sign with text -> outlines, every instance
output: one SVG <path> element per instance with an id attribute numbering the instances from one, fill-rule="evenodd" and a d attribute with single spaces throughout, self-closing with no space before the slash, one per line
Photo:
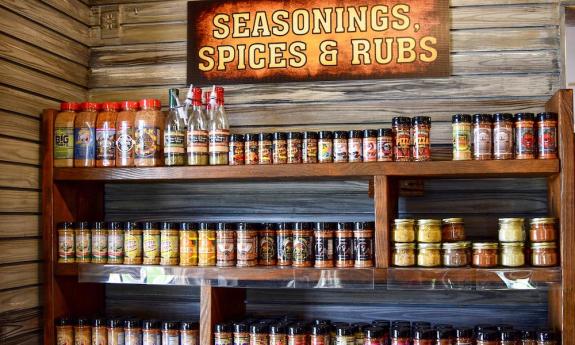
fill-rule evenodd
<path id="1" fill-rule="evenodd" d="M 313 1 L 293 0 L 219 0 L 213 1 L 193 1 L 188 3 L 188 83 L 201 83 L 218 84 L 293 81 L 433 77 L 449 76 L 449 0 L 367 0 L 363 1 L 345 0 L 317 0 Z"/>

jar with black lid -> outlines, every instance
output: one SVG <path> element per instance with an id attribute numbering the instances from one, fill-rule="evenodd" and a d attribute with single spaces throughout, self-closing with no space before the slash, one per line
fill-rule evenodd
<path id="1" fill-rule="evenodd" d="M 287 337 L 287 341 L 288 345 L 307 345 L 307 337 L 305 324 L 297 323 L 293 324 L 288 327 Z"/>
<path id="2" fill-rule="evenodd" d="M 363 333 L 364 344 L 377 345 L 387 345 L 387 340 L 384 340 L 385 334 L 385 332 L 383 328 L 378 326 L 370 326 L 372 327 L 368 327 L 364 328 Z"/>
<path id="3" fill-rule="evenodd" d="M 360 322 L 356 322 L 358 323 L 354 323 L 350 326 L 352 326 L 354 330 L 354 335 L 356 342 L 356 344 L 364 344 L 364 329 L 370 327 L 370 323 Z"/>
<path id="4" fill-rule="evenodd" d="M 267 223 L 260 226 L 258 246 L 259 244 L 259 259 L 258 264 L 262 266 L 275 266 L 277 263 L 277 252 L 276 231 L 272 224 Z"/>
<path id="5" fill-rule="evenodd" d="M 353 235 L 353 223 L 341 222 L 337 224 L 337 229 L 335 233 L 335 240 L 336 244 L 335 251 L 336 263 L 336 267 L 341 268 L 349 268 L 354 267 Z"/>
<path id="6" fill-rule="evenodd" d="M 391 334 L 391 345 L 411 345 L 411 328 L 407 326 L 394 326 L 396 327 L 392 327 Z"/>
<path id="7" fill-rule="evenodd" d="M 236 344 L 246 345 L 250 343 L 250 331 L 248 323 L 240 322 L 238 323 L 234 323 L 233 328 L 234 328 L 233 333 L 233 344 L 238 345 Z"/>
<path id="8" fill-rule="evenodd" d="M 258 258 L 258 231 L 255 224 L 241 223 L 236 223 L 237 249 L 237 267 L 250 267 L 257 266 Z"/>
<path id="9" fill-rule="evenodd" d="M 216 266 L 221 267 L 230 267 L 236 265 L 236 232 L 232 228 L 230 224 L 222 223 L 217 223 L 216 228 Z"/>
<path id="10" fill-rule="evenodd" d="M 391 322 L 392 327 L 411 327 L 411 322 L 407 320 L 395 320 Z"/>
<path id="11" fill-rule="evenodd" d="M 456 329 L 456 345 L 472 345 L 474 344 L 473 329 L 471 328 L 465 327 L 461 327 Z"/>
<path id="12" fill-rule="evenodd" d="M 141 323 L 139 320 L 133 320 L 124 320 L 124 335 L 125 333 L 124 344 L 127 345 L 141 345 L 141 336 L 142 332 Z"/>
<path id="13" fill-rule="evenodd" d="M 293 237 L 292 230 L 288 224 L 283 222 L 275 224 L 277 240 L 277 262 L 278 266 L 291 266 L 292 262 L 293 252 Z"/>
<path id="14" fill-rule="evenodd" d="M 309 164 L 318 163 L 318 132 L 304 132 L 302 142 L 302 162 L 305 164 Z"/>
<path id="15" fill-rule="evenodd" d="M 183 322 L 180 322 L 180 345 L 199 345 L 199 322 L 192 322 L 187 321 Z"/>
<path id="16" fill-rule="evenodd" d="M 219 323 L 215 325 L 214 332 L 214 345 L 233 345 L 233 325 L 228 323 Z"/>
<path id="17" fill-rule="evenodd" d="M 108 319 L 107 322 L 108 341 L 108 345 L 123 345 L 125 336 L 124 333 L 123 320 L 117 319 Z"/>
<path id="18" fill-rule="evenodd" d="M 87 345 L 91 344 L 91 326 L 90 321 L 86 318 L 78 318 L 75 323 L 74 328 L 74 344 Z"/>
<path id="19" fill-rule="evenodd" d="M 394 117 L 392 121 L 394 141 L 394 153 L 395 161 L 406 162 L 411 160 L 411 119 L 407 117 Z"/>
<path id="20" fill-rule="evenodd" d="M 421 328 L 431 328 L 431 323 L 429 322 L 419 321 L 415 321 L 411 323 L 411 325 L 414 329 Z"/>
<path id="21" fill-rule="evenodd" d="M 161 256 L 160 265 L 170 265 L 170 266 L 179 264 L 179 232 L 178 227 L 174 223 L 168 222 L 160 222 L 160 249 L 161 247 L 160 256 Z"/>
<path id="22" fill-rule="evenodd" d="M 283 323 L 277 323 L 269 326 L 269 340 L 270 344 L 281 345 L 287 345 L 288 343 L 287 338 L 287 334 L 286 325 Z"/>
<path id="23" fill-rule="evenodd" d="M 244 145 L 245 165 L 255 165 L 259 164 L 259 134 L 249 133 L 251 134 L 245 134 L 244 139 Z"/>
<path id="24" fill-rule="evenodd" d="M 58 263 L 75 263 L 75 240 L 74 227 L 72 222 L 62 222 L 57 224 L 58 238 Z M 106 257 L 107 259 L 107 252 Z"/>
<path id="25" fill-rule="evenodd" d="M 203 267 L 216 265 L 216 233 L 214 224 L 206 223 L 200 223 L 198 231 L 198 266 Z"/>
<path id="26" fill-rule="evenodd" d="M 363 162 L 363 135 L 362 131 L 358 130 L 350 130 L 348 133 L 348 160 L 351 164 L 351 162 Z"/>
<path id="27" fill-rule="evenodd" d="M 229 137 L 229 165 L 245 165 L 245 140 L 243 135 L 239 134 L 231 134 Z"/>
<path id="28" fill-rule="evenodd" d="M 467 114 L 457 114 L 452 116 L 452 126 L 453 148 L 453 160 L 471 160 L 472 156 L 471 145 L 471 116 Z"/>
<path id="29" fill-rule="evenodd" d="M 340 327 L 345 327 L 349 326 L 349 323 L 343 322 L 334 322 L 330 324 L 330 337 L 332 344 L 335 344 L 336 342 L 337 328 Z"/>
<path id="30" fill-rule="evenodd" d="M 532 329 L 528 329 L 530 330 L 523 330 L 521 333 L 521 345 L 537 345 L 537 331 Z"/>
<path id="31" fill-rule="evenodd" d="M 318 324 L 313 324 L 310 329 L 310 345 L 330 345 L 330 336 L 329 325 L 324 323 L 320 323 Z"/>
<path id="32" fill-rule="evenodd" d="M 156 345 L 161 344 L 161 339 L 160 322 L 153 320 L 145 320 L 142 324 L 142 345 Z"/>
<path id="33" fill-rule="evenodd" d="M 336 337 L 335 344 L 342 345 L 355 345 L 354 327 L 347 325 L 341 325 L 343 326 L 338 326 L 336 329 Z"/>
<path id="34" fill-rule="evenodd" d="M 91 323 L 91 335 L 92 343 L 90 344 L 97 345 L 108 345 L 108 340 L 106 322 L 105 318 L 94 318 Z M 147 344 L 142 344 L 145 345 Z"/>
<path id="35" fill-rule="evenodd" d="M 515 159 L 535 159 L 535 146 L 536 142 L 535 131 L 535 115 L 532 113 L 516 113 L 514 120 L 514 132 L 515 154 Z"/>
<path id="36" fill-rule="evenodd" d="M 124 265 L 141 265 L 143 261 L 143 238 L 142 227 L 140 223 L 130 222 L 123 223 L 124 231 Z"/>
<path id="37" fill-rule="evenodd" d="M 333 134 L 333 159 L 334 163 L 348 163 L 348 133 L 344 131 L 334 131 Z"/>
<path id="38" fill-rule="evenodd" d="M 473 117 L 473 158 L 476 160 L 491 160 L 493 151 L 493 117 L 489 114 L 475 114 Z"/>
<path id="39" fill-rule="evenodd" d="M 149 222 L 142 222 L 143 252 L 143 265 L 160 265 L 160 232 L 159 227 L 157 223 Z"/>
<path id="40" fill-rule="evenodd" d="M 558 114 L 556 113 L 546 112 L 537 114 L 538 152 L 538 159 L 558 159 Z"/>
<path id="41" fill-rule="evenodd" d="M 427 327 L 422 327 L 418 328 L 415 328 L 413 332 L 413 345 L 435 345 L 435 343 L 436 331 Z"/>
<path id="42" fill-rule="evenodd" d="M 380 162 L 386 162 L 393 161 L 394 157 L 394 143 L 393 130 L 389 128 L 383 128 L 378 130 L 377 147 L 377 152 L 378 158 L 376 159 Z"/>
<path id="43" fill-rule="evenodd" d="M 320 131 L 318 134 L 318 163 L 333 163 L 333 133 L 329 131 Z"/>
<path id="44" fill-rule="evenodd" d="M 270 133 L 260 133 L 258 137 L 258 164 L 263 165 L 268 165 L 273 163 L 273 135 Z"/>
<path id="45" fill-rule="evenodd" d="M 476 345 L 499 345 L 499 337 L 500 339 L 499 332 L 496 330 L 488 329 L 484 329 L 476 333 Z"/>
<path id="46" fill-rule="evenodd" d="M 286 133 L 276 132 L 273 136 L 273 148 L 272 152 L 273 160 L 273 164 L 287 164 L 287 138 Z"/>
<path id="47" fill-rule="evenodd" d="M 108 233 L 104 222 L 94 222 L 91 226 L 91 237 L 92 251 L 91 262 L 94 263 L 104 264 L 107 263 L 108 244 L 107 241 Z"/>
<path id="48" fill-rule="evenodd" d="M 521 339 L 521 335 L 520 331 L 512 329 L 505 329 L 500 331 L 500 345 L 516 345 L 519 341 Z"/>
<path id="49" fill-rule="evenodd" d="M 413 161 L 427 161 L 431 160 L 430 132 L 431 130 L 431 118 L 426 116 L 417 116 L 412 119 L 412 136 L 411 140 L 412 146 L 412 153 Z"/>
<path id="50" fill-rule="evenodd" d="M 489 324 L 477 324 L 474 329 L 475 331 L 476 336 L 479 332 L 487 330 L 493 330 L 497 331 L 497 327 L 495 325 Z"/>
<path id="51" fill-rule="evenodd" d="M 374 248 L 374 243 L 373 239 L 374 231 L 374 222 L 355 222 L 354 225 L 353 235 L 354 237 L 354 249 L 353 249 L 355 261 L 354 267 L 358 268 L 362 268 L 373 267 L 374 262 L 373 258 Z"/>
<path id="52" fill-rule="evenodd" d="M 74 321 L 71 319 L 66 317 L 62 317 L 55 320 L 57 344 L 63 344 L 70 345 L 74 344 Z"/>
<path id="53" fill-rule="evenodd" d="M 540 345 L 554 345 L 558 344 L 558 339 L 557 335 L 554 331 L 550 330 L 539 330 L 538 329 L 536 338 L 537 340 L 537 344 Z"/>
<path id="54" fill-rule="evenodd" d="M 309 223 L 295 222 L 292 226 L 293 246 L 292 263 L 293 267 L 313 267 L 313 232 Z"/>
<path id="55" fill-rule="evenodd" d="M 263 323 L 255 323 L 257 324 L 252 324 L 250 327 L 250 345 L 268 345 L 268 331 L 269 327 L 267 324 Z"/>
<path id="56" fill-rule="evenodd" d="M 377 145 L 378 131 L 373 129 L 367 129 L 363 131 L 363 162 L 376 162 L 378 153 L 377 149 Z"/>
<path id="57" fill-rule="evenodd" d="M 444 328 L 436 327 L 435 333 L 436 335 L 436 340 L 435 344 L 438 345 L 450 345 L 454 344 L 456 337 L 456 333 L 455 329 L 451 328 Z"/>
<path id="58" fill-rule="evenodd" d="M 494 127 L 493 131 L 494 145 L 493 149 L 494 153 L 494 160 L 504 160 L 513 159 L 513 115 L 506 113 L 499 113 L 494 115 Z"/>
<path id="59" fill-rule="evenodd" d="M 334 266 L 334 228 L 332 223 L 328 223 L 316 222 L 314 225 L 314 256 L 315 262 L 314 266 L 317 268 L 330 268 Z"/>
<path id="60" fill-rule="evenodd" d="M 302 163 L 302 133 L 298 132 L 288 132 L 287 135 L 287 164 L 298 164 Z"/>
<path id="61" fill-rule="evenodd" d="M 80 263 L 87 263 L 91 262 L 92 248 L 90 223 L 86 222 L 77 222 L 73 224 L 75 232 L 75 256 L 76 258 L 75 262 Z"/>

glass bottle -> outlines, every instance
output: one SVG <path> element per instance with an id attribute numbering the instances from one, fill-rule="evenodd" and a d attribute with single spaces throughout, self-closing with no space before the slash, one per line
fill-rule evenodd
<path id="1" fill-rule="evenodd" d="M 169 89 L 169 113 L 166 119 L 164 129 L 164 160 L 165 166 L 181 166 L 185 164 L 186 157 L 185 146 L 185 123 L 180 114 L 183 112 L 183 106 L 178 106 L 177 97 L 178 99 L 178 89 Z"/>
<path id="2" fill-rule="evenodd" d="M 187 137 L 187 165 L 208 165 L 208 138 L 206 113 L 202 105 L 202 88 L 193 87 L 193 101 L 188 120 Z"/>
<path id="3" fill-rule="evenodd" d="M 229 125 L 227 116 L 224 105 L 224 89 L 221 87 L 214 87 L 211 94 L 209 107 L 210 117 L 208 128 L 209 144 L 209 165 L 228 165 L 229 139 Z"/>

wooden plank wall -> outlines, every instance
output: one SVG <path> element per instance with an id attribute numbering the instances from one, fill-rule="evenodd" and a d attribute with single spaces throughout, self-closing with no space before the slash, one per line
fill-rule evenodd
<path id="1" fill-rule="evenodd" d="M 59 102 L 67 100 L 80 101 L 86 98 L 88 85 L 89 41 L 91 11 L 87 3 L 81 0 L 0 0 L 0 343 L 8 345 L 17 344 L 41 344 L 41 286 L 42 282 L 41 265 L 40 198 L 40 115 L 43 108 L 56 108 Z"/>

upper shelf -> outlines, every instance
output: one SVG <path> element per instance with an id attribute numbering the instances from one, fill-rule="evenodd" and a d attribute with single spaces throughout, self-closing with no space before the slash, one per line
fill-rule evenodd
<path id="1" fill-rule="evenodd" d="M 419 162 L 391 162 L 323 164 L 269 165 L 218 166 L 155 167 L 151 168 L 54 168 L 54 180 L 61 181 L 114 181 L 118 182 L 200 180 L 232 180 L 257 179 L 261 180 L 302 179 L 367 179 L 378 175 L 404 177 L 464 178 L 469 177 L 527 177 L 546 176 L 559 173 L 560 169 L 560 160 L 519 160 L 497 161 L 441 161 Z"/>

